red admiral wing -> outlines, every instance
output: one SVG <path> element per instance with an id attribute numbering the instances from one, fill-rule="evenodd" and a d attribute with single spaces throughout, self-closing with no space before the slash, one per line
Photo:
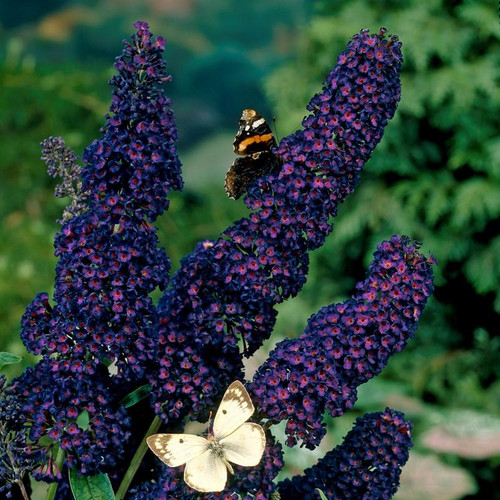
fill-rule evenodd
<path id="1" fill-rule="evenodd" d="M 239 158 L 236 159 L 230 167 L 226 175 L 225 182 L 225 190 L 229 198 L 236 200 L 242 196 L 256 179 L 270 173 L 278 173 L 281 167 L 281 163 L 278 156 L 270 152 L 261 152 Z"/>
<path id="2" fill-rule="evenodd" d="M 233 145 L 234 153 L 242 155 L 248 155 L 259 152 L 266 151 L 270 151 L 276 144 L 272 131 L 264 118 L 254 110 L 248 109 L 244 109 L 239 122 L 239 129 L 234 140 Z"/>
<path id="3" fill-rule="evenodd" d="M 277 145 L 269 126 L 263 117 L 253 110 L 247 109 L 242 112 L 239 124 L 239 128 L 233 144 L 234 152 L 243 156 L 235 160 L 227 172 L 225 180 L 225 189 L 229 198 L 237 199 L 243 195 L 257 178 L 274 172 L 278 172 L 281 166 L 280 158 L 270 150 Z"/>

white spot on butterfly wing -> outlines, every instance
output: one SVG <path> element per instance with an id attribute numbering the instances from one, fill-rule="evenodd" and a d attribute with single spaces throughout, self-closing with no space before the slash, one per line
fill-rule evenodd
<path id="1" fill-rule="evenodd" d="M 262 118 L 260 118 L 252 123 L 252 128 L 257 128 L 261 125 L 265 123 L 265 119 L 261 117 Z"/>

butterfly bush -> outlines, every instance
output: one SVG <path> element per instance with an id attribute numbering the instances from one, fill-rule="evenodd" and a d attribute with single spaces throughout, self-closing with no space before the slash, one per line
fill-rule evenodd
<path id="1" fill-rule="evenodd" d="M 138 21 L 134 35 L 115 62 L 112 104 L 99 138 L 84 150 L 83 167 L 61 138 L 50 138 L 41 145 L 50 175 L 63 178 L 56 194 L 72 198 L 54 242 L 58 260 L 53 298 L 44 292 L 37 294 L 23 316 L 21 337 L 27 349 L 41 359 L 9 384 L 3 382 L 0 409 L 0 491 L 6 491 L 27 472 L 41 480 L 58 482 L 57 498 L 69 498 L 68 469 L 86 476 L 107 472 L 116 491 L 154 413 L 162 420 L 162 431 L 181 433 L 185 419 L 205 421 L 231 381 L 244 379 L 244 358 L 252 355 L 272 333 L 277 314 L 276 305 L 298 294 L 306 280 L 309 263 L 308 252 L 321 246 L 330 232 L 339 204 L 355 189 L 362 169 L 395 112 L 400 96 L 401 43 L 383 29 L 373 35 L 365 29 L 354 36 L 326 79 L 321 91 L 311 99 L 301 129 L 282 140 L 273 153 L 282 161 L 281 171 L 256 179 L 243 200 L 251 212 L 222 232 L 218 239 L 198 242 L 169 282 L 170 261 L 159 243 L 153 223 L 168 207 L 168 192 L 182 188 L 174 118 L 162 85 L 170 80 L 163 58 L 164 40 L 151 34 L 146 23 Z M 303 334 L 279 342 L 247 386 L 257 410 L 256 419 L 269 425 L 284 422 L 288 446 L 317 447 L 327 431 L 323 415 L 340 416 L 356 402 L 357 387 L 382 371 L 392 353 L 399 352 L 415 333 L 420 315 L 433 289 L 431 263 L 409 237 L 396 235 L 379 244 L 365 277 L 348 301 L 323 307 L 310 318 Z M 360 418 L 342 443 L 301 476 L 274 482 L 284 464 L 281 444 L 268 428 L 263 458 L 256 468 L 236 466 L 224 492 L 201 495 L 184 484 L 181 468 L 167 468 L 150 453 L 143 459 L 126 499 L 217 499 L 320 498 L 314 488 L 321 488 L 328 498 L 389 498 L 395 491 L 411 444 L 410 425 L 399 412 L 388 410 Z M 149 389 L 149 406 L 143 402 L 129 409 L 125 396 L 146 385 Z M 156 288 L 164 292 L 156 307 L 149 295 Z M 56 449 L 63 453 L 64 461 L 54 463 Z"/>

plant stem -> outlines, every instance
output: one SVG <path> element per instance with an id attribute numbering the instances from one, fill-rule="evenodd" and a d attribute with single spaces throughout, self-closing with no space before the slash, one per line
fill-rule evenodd
<path id="1" fill-rule="evenodd" d="M 30 498 L 27 492 L 22 478 L 17 483 L 20 489 L 24 500 L 30 500 Z"/>
<path id="2" fill-rule="evenodd" d="M 115 496 L 115 500 L 122 500 L 126 493 L 135 475 L 146 452 L 148 448 L 146 441 L 147 437 L 157 432 L 163 422 L 161 420 L 157 415 L 153 420 L 143 439 L 141 441 L 136 451 L 117 491 Z"/>
<path id="3" fill-rule="evenodd" d="M 58 471 L 62 471 L 63 466 L 65 458 L 65 451 L 60 448 L 59 448 L 57 453 L 56 460 L 56 470 Z M 57 490 L 58 484 L 57 482 L 52 482 L 54 483 L 51 483 L 47 492 L 46 499 L 47 500 L 53 500 L 54 497 Z"/>

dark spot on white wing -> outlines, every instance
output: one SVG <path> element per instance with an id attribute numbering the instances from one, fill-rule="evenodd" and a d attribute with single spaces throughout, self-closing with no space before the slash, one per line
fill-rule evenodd
<path id="1" fill-rule="evenodd" d="M 185 441 L 181 438 L 179 438 L 179 443 L 183 443 Z"/>

